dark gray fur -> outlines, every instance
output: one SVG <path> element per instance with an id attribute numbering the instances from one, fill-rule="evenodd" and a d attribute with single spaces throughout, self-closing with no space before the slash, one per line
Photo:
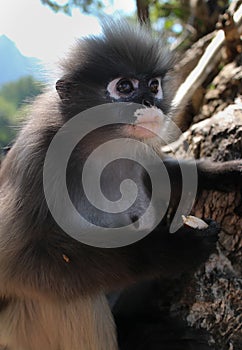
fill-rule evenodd
<path id="1" fill-rule="evenodd" d="M 175 88 L 173 87 L 175 79 L 171 80 L 174 63 L 174 54 L 171 54 L 164 42 L 156 36 L 151 35 L 151 33 L 144 28 L 139 28 L 139 30 L 123 21 L 117 22 L 106 22 L 103 27 L 103 35 L 96 37 L 89 37 L 83 40 L 79 40 L 67 58 L 62 61 L 61 65 L 64 71 L 63 77 L 60 81 L 64 84 L 59 84 L 59 89 L 63 91 L 63 95 L 67 98 L 68 107 L 62 106 L 65 113 L 74 115 L 82 110 L 104 103 L 112 102 L 112 99 L 105 95 L 103 91 L 107 83 L 113 79 L 121 76 L 128 77 L 145 78 L 149 79 L 158 76 L 162 77 L 162 82 L 164 94 L 162 101 L 156 101 L 156 104 L 167 114 L 171 107 L 171 101 L 174 95 Z M 132 98 L 132 102 L 141 103 L 144 97 L 139 94 Z M 80 102 L 76 107 L 75 100 L 69 96 L 75 92 Z M 87 98 L 86 93 L 83 97 L 82 91 L 86 91 L 91 94 L 91 99 Z M 129 99 L 124 98 L 119 102 L 129 102 Z M 73 105 L 70 113 L 70 98 Z"/>
<path id="2" fill-rule="evenodd" d="M 43 164 L 48 147 L 53 137 L 66 120 L 86 108 L 111 101 L 105 90 L 108 82 L 118 75 L 145 78 L 160 75 L 163 79 L 165 98 L 160 102 L 154 101 L 165 113 L 169 111 L 171 98 L 174 92 L 170 87 L 168 76 L 172 68 L 172 56 L 158 39 L 153 37 L 144 29 L 130 27 L 125 23 L 104 25 L 104 36 L 89 38 L 79 41 L 67 59 L 63 61 L 63 75 L 57 84 L 58 93 L 49 91 L 37 98 L 33 105 L 29 118 L 2 164 L 0 172 L 0 297 L 2 301 L 0 317 L 0 344 L 11 350 L 117 350 L 114 330 L 109 309 L 105 301 L 104 293 L 123 287 L 141 278 L 159 275 L 174 277 L 185 272 L 193 271 L 204 261 L 215 248 L 218 230 L 216 224 L 210 223 L 209 228 L 202 232 L 185 227 L 181 228 L 176 234 L 169 234 L 169 225 L 164 220 L 149 236 L 134 244 L 123 248 L 109 249 L 91 247 L 76 241 L 61 230 L 50 215 L 44 197 L 42 181 Z M 78 146 L 72 157 L 68 174 L 71 194 L 77 207 L 85 201 L 75 180 L 88 150 L 115 136 L 122 136 L 122 127 L 114 129 L 110 129 L 94 132 Z M 239 180 L 238 162 L 205 166 L 199 164 L 200 187 L 217 188 L 218 179 L 233 183 Z M 166 160 L 166 164 L 174 189 L 173 205 L 178 202 L 181 189 L 181 175 L 176 161 Z M 150 183 L 146 176 L 137 168 L 134 178 L 143 189 L 141 193 L 144 197 L 143 204 L 149 199 Z M 118 180 L 125 178 L 131 168 L 128 163 L 122 166 L 123 172 Z M 142 102 L 142 91 L 133 102 Z M 63 254 L 69 258 L 69 264 L 63 258 Z"/>

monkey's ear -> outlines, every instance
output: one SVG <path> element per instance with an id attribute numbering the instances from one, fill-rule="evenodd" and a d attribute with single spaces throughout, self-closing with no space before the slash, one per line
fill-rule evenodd
<path id="1" fill-rule="evenodd" d="M 71 82 L 64 78 L 62 78 L 56 82 L 56 89 L 59 96 L 62 100 L 68 100 L 70 97 L 71 96 L 72 86 Z"/>

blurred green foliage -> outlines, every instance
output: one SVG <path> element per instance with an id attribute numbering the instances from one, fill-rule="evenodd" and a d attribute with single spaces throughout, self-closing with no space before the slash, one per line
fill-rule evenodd
<path id="1" fill-rule="evenodd" d="M 87 13 L 94 13 L 97 11 L 101 10 L 105 6 L 103 1 L 99 0 L 67 0 L 65 4 L 61 4 L 54 0 L 41 0 L 41 1 L 44 5 L 48 5 L 54 12 L 56 12 L 60 11 L 68 15 L 71 15 L 72 8 L 77 7 L 79 8 L 83 11 Z M 112 0 L 110 0 L 109 3 L 112 3 Z"/>
<path id="2" fill-rule="evenodd" d="M 15 108 L 14 104 L 11 103 L 4 99 L 4 97 L 0 96 L 0 147 L 3 147 L 7 145 L 13 138 L 15 134 L 13 127 L 14 123 L 13 122 L 13 117 L 16 112 L 16 108 Z"/>
<path id="3" fill-rule="evenodd" d="M 136 5 L 136 14 L 130 14 L 129 21 L 137 17 L 141 23 L 145 22 L 160 34 L 162 31 L 166 35 L 162 35 L 164 40 L 167 39 L 168 42 L 174 44 L 173 48 L 177 48 L 184 50 L 190 47 L 192 43 L 202 36 L 215 29 L 214 25 L 217 21 L 219 13 L 223 13 L 228 6 L 231 0 L 201 0 L 197 1 L 191 0 L 134 0 Z M 45 5 L 49 6 L 52 10 L 56 12 L 60 11 L 65 13 L 71 15 L 73 8 L 78 8 L 82 11 L 93 15 L 100 16 L 105 8 L 109 4 L 114 4 L 114 0 L 66 0 L 65 2 L 58 0 L 39 0 Z"/>
<path id="4" fill-rule="evenodd" d="M 43 91 L 44 84 L 36 81 L 33 77 L 29 76 L 28 77 L 24 77 L 14 82 L 7 83 L 0 87 L 0 148 L 4 147 L 11 143 L 15 136 L 19 124 L 25 113 L 26 106 L 26 102 L 28 102 Z"/>

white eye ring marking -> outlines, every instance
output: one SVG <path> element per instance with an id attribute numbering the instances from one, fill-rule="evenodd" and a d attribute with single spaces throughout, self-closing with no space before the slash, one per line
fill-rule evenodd
<path id="1" fill-rule="evenodd" d="M 158 92 L 155 94 L 155 98 L 160 99 L 160 101 L 163 97 L 163 93 L 161 85 L 161 79 L 160 77 L 156 77 L 151 79 L 150 80 L 148 84 L 149 87 L 153 81 L 156 80 L 159 82 Z"/>
<path id="2" fill-rule="evenodd" d="M 109 92 L 110 97 L 115 98 L 113 99 L 118 100 L 123 97 L 127 97 L 128 96 L 127 94 L 123 94 L 117 91 L 117 85 L 121 80 L 126 79 L 132 82 L 134 89 L 137 89 L 138 87 L 139 81 L 135 79 L 128 78 L 122 77 L 120 77 L 113 80 L 108 84 L 107 88 L 108 94 Z"/>

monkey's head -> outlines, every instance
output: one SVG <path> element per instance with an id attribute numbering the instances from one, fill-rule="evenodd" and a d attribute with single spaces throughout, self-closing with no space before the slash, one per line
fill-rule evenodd
<path id="1" fill-rule="evenodd" d="M 103 35 L 96 37 L 90 37 L 80 40 L 74 48 L 67 59 L 63 61 L 64 75 L 56 84 L 56 88 L 60 98 L 61 111 L 65 117 L 69 118 L 86 109 L 99 105 L 112 102 L 134 102 L 149 107 L 154 106 L 158 108 L 165 114 L 169 112 L 174 92 L 173 83 L 171 77 L 171 72 L 174 64 L 174 60 L 171 54 L 162 40 L 153 36 L 147 29 L 131 26 L 124 22 L 115 23 L 111 21 L 103 25 Z"/>

